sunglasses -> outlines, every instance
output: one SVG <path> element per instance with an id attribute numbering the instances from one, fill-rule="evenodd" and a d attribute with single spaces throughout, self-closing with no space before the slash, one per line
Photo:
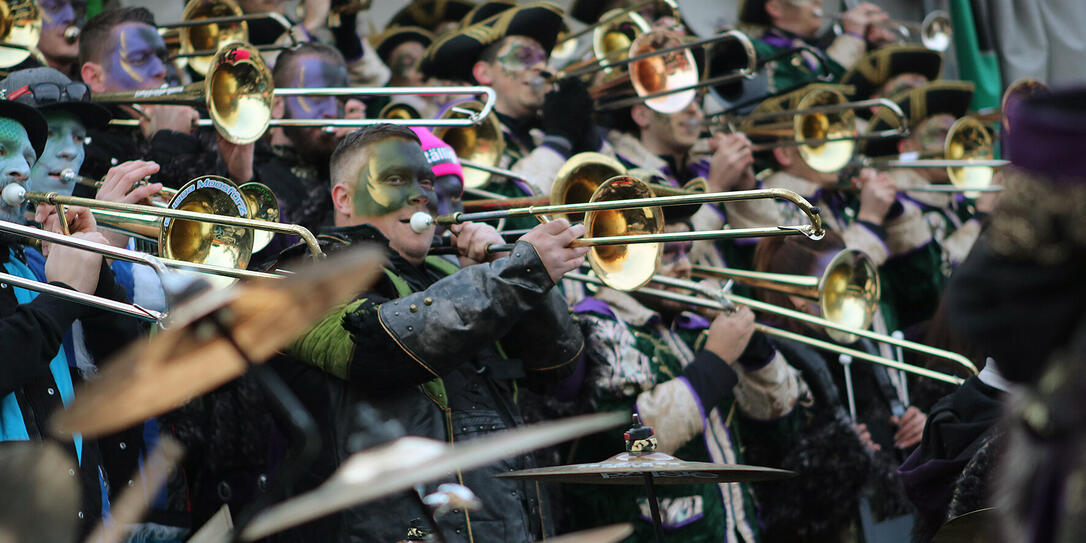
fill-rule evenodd
<path id="1" fill-rule="evenodd" d="M 90 100 L 90 90 L 87 84 L 79 82 L 74 82 L 62 85 L 57 83 L 47 82 L 24 86 L 7 95 L 7 99 L 14 100 L 27 94 L 33 96 L 37 106 L 42 106 L 65 102 L 84 102 Z"/>

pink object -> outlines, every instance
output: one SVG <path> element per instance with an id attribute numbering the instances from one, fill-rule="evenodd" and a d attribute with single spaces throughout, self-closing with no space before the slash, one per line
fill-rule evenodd
<path id="1" fill-rule="evenodd" d="M 422 149 L 430 165 L 435 178 L 447 175 L 455 175 L 463 182 L 463 174 L 459 160 L 452 147 L 431 133 L 428 129 L 419 127 L 410 127 L 420 139 Z"/>

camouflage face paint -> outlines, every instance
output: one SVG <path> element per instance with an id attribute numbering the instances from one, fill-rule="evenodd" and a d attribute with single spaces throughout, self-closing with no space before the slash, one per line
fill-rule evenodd
<path id="1" fill-rule="evenodd" d="M 497 65 L 507 74 L 514 76 L 524 71 L 536 68 L 540 69 L 544 68 L 547 61 L 547 55 L 543 48 L 533 40 L 513 35 L 496 58 Z"/>
<path id="2" fill-rule="evenodd" d="M 296 71 L 292 86 L 300 88 L 335 87 L 349 86 L 347 71 L 345 66 L 330 62 L 323 58 L 315 55 L 307 55 L 296 62 L 295 69 Z M 331 96 L 290 96 L 286 100 L 288 117 L 296 119 L 310 119 L 342 117 L 343 106 L 337 97 Z"/>
<path id="3" fill-rule="evenodd" d="M 124 23 L 113 30 L 117 46 L 111 50 L 109 58 L 105 62 L 107 87 L 116 90 L 130 90 L 156 88 L 161 86 L 165 78 L 168 61 L 168 54 L 162 38 L 154 28 L 142 23 Z"/>
<path id="4" fill-rule="evenodd" d="M 36 154 L 25 129 L 19 122 L 8 118 L 0 118 L 0 191 L 10 183 L 18 181 L 25 182 L 36 159 Z M 0 220 L 4 220 L 22 223 L 24 205 L 8 206 L 0 199 Z"/>
<path id="5" fill-rule="evenodd" d="M 82 123 L 75 115 L 65 112 L 49 112 L 45 116 L 48 123 L 49 133 L 47 143 L 42 156 L 31 170 L 29 185 L 30 190 L 46 192 L 56 192 L 63 195 L 70 195 L 75 184 L 62 182 L 59 175 L 68 168 L 78 173 L 85 157 L 84 142 L 86 130 Z"/>
<path id="6" fill-rule="evenodd" d="M 420 197 L 424 197 L 432 201 L 437 201 L 433 189 L 433 173 L 418 143 L 397 138 L 389 138 L 370 145 L 367 150 L 368 158 L 361 166 L 353 197 L 354 214 L 359 217 L 379 217 L 404 208 Z"/>

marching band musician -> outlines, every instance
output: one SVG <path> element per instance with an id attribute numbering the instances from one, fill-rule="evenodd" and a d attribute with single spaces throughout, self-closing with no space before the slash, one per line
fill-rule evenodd
<path id="1" fill-rule="evenodd" d="M 548 194 L 555 175 L 570 155 L 582 151 L 600 150 L 601 139 L 592 122 L 593 102 L 583 85 L 576 79 L 561 80 L 556 90 L 547 93 L 547 60 L 562 24 L 562 10 L 544 1 L 509 8 L 436 41 L 428 50 L 422 64 L 422 71 L 432 77 L 492 86 L 497 93 L 495 109 L 505 141 L 505 154 L 500 165 L 525 177 L 533 186 L 522 186 L 506 180 L 494 181 L 480 188 L 508 196 L 526 196 L 535 193 Z M 509 220 L 509 228 L 532 227 L 533 220 Z"/>
<path id="2" fill-rule="evenodd" d="M 486 246 L 503 240 L 491 226 L 469 223 L 452 227 L 462 268 L 440 257 L 427 257 L 434 236 L 432 226 L 416 233 L 411 224 L 412 215 L 426 211 L 433 194 L 434 174 L 413 131 L 403 127 L 376 125 L 351 133 L 339 145 L 331 160 L 332 188 L 336 227 L 325 231 L 326 252 L 367 241 L 388 246 L 389 263 L 382 281 L 355 301 L 328 314 L 288 349 L 288 355 L 299 362 L 283 366 L 288 380 L 319 421 L 325 446 L 307 484 L 321 483 L 350 454 L 350 421 L 354 403 L 365 400 L 387 417 L 399 420 L 409 434 L 456 442 L 519 425 L 522 421 L 516 396 L 517 382 L 529 374 L 565 368 L 580 352 L 584 343 L 560 294 L 553 287 L 559 276 L 581 264 L 588 249 L 567 247 L 584 230 L 561 219 L 538 226 L 519 240 L 510 254 L 487 255 Z M 531 541 L 554 527 L 534 485 L 491 478 L 494 473 L 531 466 L 529 456 L 521 456 L 456 476 L 482 499 L 485 509 L 470 512 L 458 510 L 438 520 L 447 541 Z M 398 540 L 414 518 L 422 516 L 414 501 L 402 497 L 380 500 L 303 530 L 308 541 L 316 530 L 328 530 L 320 539 Z"/>
<path id="3" fill-rule="evenodd" d="M 864 55 L 868 44 L 877 47 L 893 40 L 893 36 L 878 24 L 889 19 L 888 15 L 876 5 L 864 2 L 843 13 L 841 20 L 842 33 L 827 46 L 819 47 L 818 34 L 823 25 L 823 0 L 743 0 L 739 10 L 739 22 L 766 28 L 754 43 L 758 58 L 768 58 L 803 45 L 813 45 L 824 52 L 823 61 L 827 63 L 829 71 L 835 82 Z M 769 91 L 783 91 L 810 79 L 820 67 L 816 60 L 806 58 L 806 52 L 800 58 L 794 57 L 771 63 Z"/>
<path id="4" fill-rule="evenodd" d="M 74 322 L 80 321 L 88 339 L 87 345 L 94 355 L 103 357 L 138 334 L 135 321 L 83 305 L 4 284 L 0 290 L 0 334 L 6 347 L 0 359 L 4 368 L 0 373 L 0 442 L 52 440 L 44 424 L 51 413 L 73 401 L 73 384 L 79 381 L 78 373 L 73 371 L 74 355 L 63 343 Z M 1 257 L 4 272 L 27 279 L 45 281 L 81 292 L 121 301 L 127 300 L 124 290 L 114 282 L 112 273 L 102 255 L 93 252 L 61 246 L 45 246 L 44 273 L 31 271 L 21 240 L 4 235 Z M 29 106 L 5 99 L 0 101 L 0 189 L 12 183 L 26 184 L 37 156 L 45 149 L 47 125 L 39 113 Z M 81 536 L 85 536 L 99 519 L 108 512 L 108 482 L 97 443 L 76 434 L 67 449 L 79 466 L 66 474 L 79 480 L 83 498 L 76 514 Z M 90 213 L 85 208 L 70 208 L 68 220 L 72 236 L 105 244 Z M 0 220 L 22 222 L 23 207 L 0 203 Z M 54 214 L 45 221 L 50 230 L 59 231 L 58 220 Z M 39 214 L 44 220 L 48 206 L 39 206 Z"/>
<path id="5" fill-rule="evenodd" d="M 149 160 L 163 166 L 157 177 L 167 186 L 177 188 L 192 178 L 214 172 L 222 172 L 240 184 L 252 179 L 252 147 L 248 145 L 234 145 L 218 137 L 219 152 L 210 151 L 214 143 L 201 141 L 196 132 L 197 110 L 186 106 L 164 105 L 144 105 L 137 108 L 119 107 L 111 108 L 115 118 L 139 118 L 140 129 L 124 127 L 89 131 L 90 139 L 83 174 L 93 178 L 102 178 L 113 165 L 132 160 Z M 143 7 L 124 7 L 104 11 L 91 18 L 83 30 L 80 48 L 81 77 L 94 93 L 158 88 L 167 83 L 177 83 L 175 67 L 170 61 L 164 41 L 156 29 L 153 15 Z"/>
<path id="6" fill-rule="evenodd" d="M 762 334 L 754 330 L 754 315 L 749 309 L 703 316 L 674 301 L 601 287 L 594 295 L 579 302 L 575 308 L 587 344 L 576 375 L 584 381 L 571 380 L 562 388 L 577 399 L 580 412 L 617 410 L 637 412 L 645 424 L 654 428 L 659 445 L 656 450 L 687 460 L 729 464 L 744 463 L 745 449 L 753 439 L 777 443 L 802 416 L 798 415 L 811 400 L 805 383 Z M 657 490 L 664 527 L 672 540 L 689 542 L 712 541 L 761 541 L 760 512 L 748 484 L 662 486 Z M 577 528 L 635 520 L 635 541 L 653 541 L 648 505 L 639 486 L 571 486 L 566 489 L 568 510 Z M 690 242 L 666 243 L 656 273 L 671 277 L 690 279 Z M 619 452 L 613 432 L 586 437 L 576 444 L 576 462 L 595 462 Z M 690 231 L 690 222 L 672 213 L 668 218 L 668 232 Z"/>
<path id="7" fill-rule="evenodd" d="M 941 266 L 932 272 L 948 276 L 966 256 L 980 233 L 983 220 L 991 210 L 995 200 L 995 193 L 986 193 L 975 200 L 960 193 L 908 192 L 909 188 L 937 185 L 951 186 L 947 168 L 897 168 L 888 171 L 903 196 L 918 206 L 930 227 L 934 239 L 941 249 Z M 871 156 L 904 155 L 923 157 L 941 157 L 944 153 L 945 142 L 951 125 L 966 113 L 973 96 L 973 83 L 957 81 L 936 81 L 896 95 L 893 99 L 907 116 L 910 129 L 909 136 L 872 141 L 867 144 L 867 154 Z M 886 129 L 897 123 L 883 113 L 875 117 L 871 127 L 873 131 Z M 942 283 L 938 278 L 930 278 L 929 282 Z"/>
<path id="8" fill-rule="evenodd" d="M 627 167 L 647 170 L 663 178 L 663 182 L 680 187 L 698 177 L 705 178 L 710 192 L 717 192 L 754 189 L 756 184 L 749 141 L 743 134 L 715 134 L 710 141 L 712 153 L 709 157 L 692 154 L 702 132 L 705 117 L 697 101 L 693 101 L 685 109 L 673 114 L 660 113 L 641 103 L 615 113 L 616 129 L 608 132 L 608 139 L 618 159 Z M 709 241 L 695 242 L 693 261 L 721 267 L 727 259 L 736 265 L 751 258 L 743 258 L 731 248 L 744 245 L 743 240 L 717 245 Z M 746 205 L 740 201 L 733 204 L 703 205 L 691 219 L 697 230 L 718 230 L 727 223 L 727 207 Z"/>
<path id="9" fill-rule="evenodd" d="M 861 100 L 896 96 L 908 90 L 921 86 L 940 78 L 943 65 L 943 54 L 916 44 L 893 44 L 881 47 L 867 54 L 841 77 L 840 84 L 853 87 L 854 91 L 849 98 L 856 100 Z"/>
<path id="10" fill-rule="evenodd" d="M 765 462 L 800 473 L 796 478 L 779 484 L 756 485 L 774 540 L 846 541 L 862 528 L 865 538 L 875 533 L 877 541 L 907 541 L 911 518 L 904 522 L 892 520 L 912 512 L 895 469 L 920 440 L 927 419 L 925 413 L 902 397 L 889 370 L 883 366 L 858 360 L 846 371 L 835 354 L 776 336 L 770 341 L 798 369 L 811 388 L 815 399 L 815 410 L 804 420 L 794 441 L 776 450 L 758 450 Z M 755 256 L 757 271 L 762 272 L 821 277 L 831 259 L 847 245 L 836 232 L 828 231 L 822 240 L 814 241 L 797 236 L 767 238 L 759 242 Z M 759 297 L 764 302 L 823 318 L 818 303 L 801 297 L 759 289 Z M 823 330 L 796 320 L 766 315 L 773 326 L 830 342 L 835 341 Z M 877 354 L 874 343 L 862 338 L 850 347 Z M 865 500 L 870 508 L 870 520 L 857 509 Z M 855 420 L 850 420 L 848 408 L 855 407 Z M 851 388 L 844 372 L 851 371 Z M 877 529 L 875 523 L 886 524 Z"/>
<path id="11" fill-rule="evenodd" d="M 864 167 L 852 182 L 860 184 L 858 195 L 847 187 L 840 186 L 837 172 L 829 173 L 817 171 L 805 160 L 796 146 L 786 145 L 759 153 L 771 162 L 773 171 L 762 183 L 762 188 L 784 188 L 798 193 L 820 208 L 824 226 L 840 234 L 848 248 L 861 250 L 883 269 L 887 266 L 913 267 L 914 263 L 922 269 L 929 269 L 938 248 L 932 242 L 931 233 L 918 208 L 913 203 L 898 197 L 893 180 L 888 174 Z M 761 201 L 732 209 L 729 219 L 734 227 L 746 227 L 770 224 L 789 224 L 801 219 L 792 206 L 776 202 Z M 772 112 L 794 109 L 804 94 L 835 86 L 810 85 L 801 90 L 764 101 L 754 112 Z M 892 330 L 901 328 L 892 307 L 887 307 L 876 322 Z"/>

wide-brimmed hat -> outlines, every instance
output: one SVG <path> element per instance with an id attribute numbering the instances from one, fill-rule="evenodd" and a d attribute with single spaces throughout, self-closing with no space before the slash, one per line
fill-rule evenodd
<path id="1" fill-rule="evenodd" d="M 399 26 L 415 26 L 424 28 L 434 33 L 438 26 L 446 22 L 455 22 L 460 20 L 475 6 L 474 2 L 467 0 L 415 0 L 394 14 L 389 23 L 388 27 Z"/>
<path id="2" fill-rule="evenodd" d="M 469 26 L 483 21 L 495 15 L 517 6 L 517 2 L 510 0 L 491 0 L 474 6 L 465 16 L 460 19 L 459 24 L 460 28 L 465 28 Z"/>
<path id="3" fill-rule="evenodd" d="M 840 83 L 856 87 L 852 97 L 856 99 L 865 99 L 870 97 L 883 85 L 896 76 L 907 73 L 914 73 L 924 76 L 929 82 L 938 79 L 942 71 L 943 56 L 940 52 L 929 49 L 921 45 L 902 44 L 882 47 L 864 56 L 841 78 Z"/>
<path id="4" fill-rule="evenodd" d="M 404 27 L 392 27 L 376 37 L 374 43 L 374 47 L 380 59 L 388 65 L 392 51 L 401 44 L 411 42 L 418 42 L 422 44 L 423 48 L 429 47 L 434 40 L 433 34 L 424 28 L 416 26 L 408 26 Z"/>
<path id="5" fill-rule="evenodd" d="M 112 116 L 108 109 L 89 101 L 91 92 L 82 82 L 74 82 L 67 76 L 55 69 L 48 67 L 38 67 L 14 71 L 0 82 L 0 88 L 8 99 L 36 109 L 43 114 L 55 111 L 67 112 L 77 116 L 86 128 L 99 128 L 108 124 Z M 36 85 L 51 84 L 56 86 L 51 91 L 58 99 L 42 102 L 45 92 L 37 91 Z M 84 94 L 80 99 L 74 99 L 68 91 L 69 85 L 82 85 Z"/>
<path id="6" fill-rule="evenodd" d="M 449 80 L 469 82 L 473 80 L 472 69 L 486 47 L 508 36 L 524 36 L 534 39 L 549 53 L 554 45 L 563 22 L 563 13 L 560 8 L 548 2 L 537 2 L 508 9 L 439 39 L 429 47 L 420 65 L 420 69 L 427 75 Z"/>
<path id="7" fill-rule="evenodd" d="M 926 85 L 905 91 L 891 98 L 902 110 L 911 128 L 916 126 L 926 119 L 937 114 L 949 114 L 956 118 L 963 116 L 968 110 L 973 97 L 974 83 L 963 81 L 939 80 Z M 896 154 L 900 137 L 868 140 L 864 152 L 869 156 L 883 156 Z M 884 107 L 876 112 L 868 129 L 871 133 L 899 128 L 899 120 Z"/>

